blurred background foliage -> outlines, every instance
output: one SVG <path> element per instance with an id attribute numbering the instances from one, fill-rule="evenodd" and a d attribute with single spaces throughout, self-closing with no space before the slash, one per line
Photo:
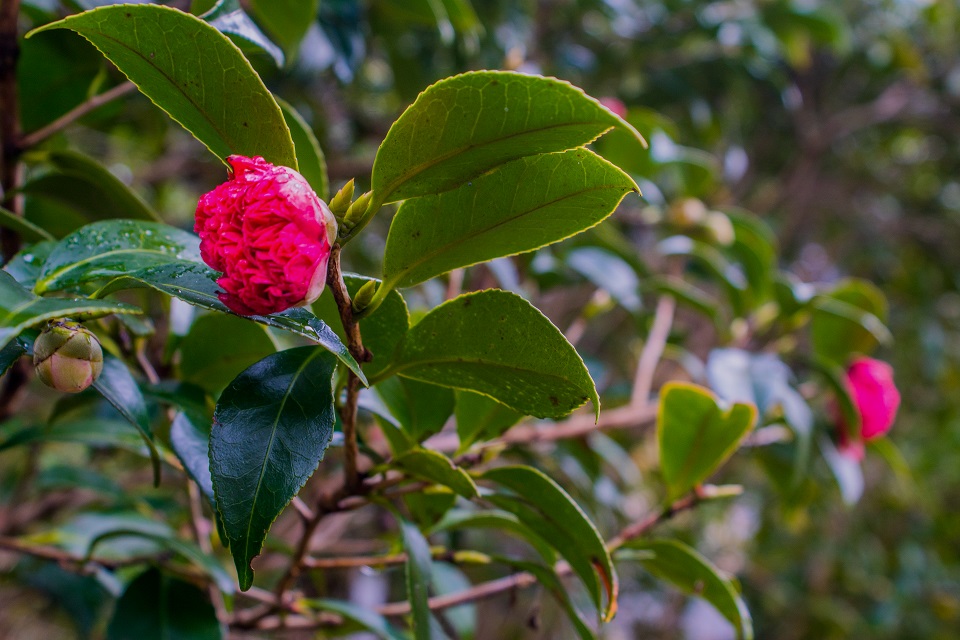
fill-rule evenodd
<path id="1" fill-rule="evenodd" d="M 551 320 L 582 337 L 578 343 L 608 404 L 628 395 L 632 355 L 653 314 L 655 295 L 669 284 L 670 237 L 699 241 L 706 256 L 675 328 L 663 375 L 708 379 L 710 350 L 717 346 L 770 347 L 761 340 L 744 343 L 746 315 L 719 299 L 745 275 L 729 266 L 738 254 L 731 237 L 767 236 L 750 211 L 772 229 L 782 270 L 828 290 L 851 276 L 873 281 L 887 298 L 893 343 L 878 354 L 894 366 L 904 402 L 889 442 L 868 448 L 863 495 L 855 505 L 845 502 L 828 465 L 815 455 L 803 482 L 791 482 L 791 458 L 774 446 L 741 451 L 725 469 L 722 480 L 745 483 L 748 492 L 730 506 L 709 506 L 670 525 L 672 531 L 739 578 L 758 633 L 762 638 L 953 638 L 960 627 L 960 291 L 960 149 L 960 7 L 955 0 L 397 0 L 277 2 L 241 2 L 256 23 L 235 36 L 271 89 L 299 109 L 321 140 L 334 189 L 353 177 L 367 182 L 376 147 L 399 112 L 427 85 L 451 74 L 476 68 L 507 68 L 565 78 L 594 96 L 621 101 L 629 119 L 650 141 L 649 156 L 627 156 L 613 134 L 599 144 L 603 154 L 638 178 L 645 198 L 629 202 L 607 224 L 565 244 L 467 271 L 464 289 L 495 286 L 535 293 Z M 131 96 L 90 113 L 70 134 L 71 147 L 97 158 L 173 223 L 190 227 L 197 197 L 223 178 L 223 167 L 144 98 Z M 620 434 L 561 444 L 544 464 L 606 530 L 612 527 L 608 505 L 635 517 L 653 500 L 647 479 L 657 471 L 650 439 Z M 66 31 L 23 42 L 20 72 L 24 131 L 35 131 L 87 98 L 123 80 L 84 40 Z M 730 632 L 638 570 L 624 570 L 620 613 L 604 637 L 723 638 Z M 32 156 L 25 189 L 27 218 L 64 233 L 94 216 L 114 217 L 113 204 L 91 190 L 86 211 L 75 210 L 87 185 L 67 168 L 51 169 L 48 154 L 63 138 Z M 118 486 L 147 481 L 146 473 L 115 469 L 102 467 L 77 480 L 65 466 L 48 466 L 37 480 L 50 488 L 82 482 L 100 496 L 121 496 Z M 81 577 L 74 586 L 44 571 L 22 571 L 33 587 L 53 594 L 84 630 L 92 626 Z M 547 610 L 533 632 L 521 616 L 479 615 L 478 637 L 565 637 Z M 375 273 L 390 216 L 382 213 L 348 256 L 357 272 Z M 105 2 L 24 0 L 25 26 Z M 443 285 L 428 283 L 407 295 L 414 310 L 443 300 Z M 162 490 L 127 500 L 173 514 L 172 496 Z M 830 406 L 815 406 L 819 430 L 832 430 Z M 437 579 L 441 585 L 458 585 L 464 577 L 453 569 Z M 203 14 L 213 2 L 168 3 Z M 778 283 L 801 299 L 805 288 L 784 278 Z"/>

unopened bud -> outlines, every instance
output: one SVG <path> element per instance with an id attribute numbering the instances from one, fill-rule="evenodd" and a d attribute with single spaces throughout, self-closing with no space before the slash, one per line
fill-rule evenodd
<path id="1" fill-rule="evenodd" d="M 95 335 L 78 323 L 62 320 L 50 322 L 37 338 L 34 344 L 34 363 L 36 372 L 41 381 L 48 386 L 65 393 L 77 393 L 89 387 L 101 374 L 103 363 L 103 354 L 100 344 Z"/>
<path id="2" fill-rule="evenodd" d="M 342 218 L 349 207 L 353 198 L 354 192 L 354 179 L 352 179 L 344 185 L 329 202 L 329 207 L 337 218 Z"/>
<path id="3" fill-rule="evenodd" d="M 684 198 L 671 204 L 667 211 L 666 219 L 670 223 L 682 228 L 688 228 L 700 225 L 705 221 L 708 211 L 704 203 L 700 200 L 696 198 Z"/>
<path id="4" fill-rule="evenodd" d="M 717 211 L 710 211 L 706 217 L 705 226 L 714 242 L 722 246 L 729 246 L 733 244 L 736 238 L 736 234 L 735 229 L 729 217 L 724 213 Z"/>
<path id="5" fill-rule="evenodd" d="M 348 231 L 354 228 L 363 218 L 369 207 L 372 196 L 372 192 L 366 192 L 350 205 L 343 217 L 343 226 Z"/>
<path id="6" fill-rule="evenodd" d="M 372 280 L 361 286 L 361 287 L 353 297 L 352 306 L 354 313 L 358 313 L 367 307 L 375 294 L 377 287 L 377 282 Z"/>

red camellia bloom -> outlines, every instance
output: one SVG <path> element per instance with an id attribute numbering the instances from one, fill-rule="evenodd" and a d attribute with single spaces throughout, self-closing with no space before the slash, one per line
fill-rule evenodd
<path id="1" fill-rule="evenodd" d="M 861 417 L 861 437 L 864 442 L 883 436 L 892 427 L 900 402 L 900 395 L 895 385 L 892 366 L 884 362 L 868 358 L 858 358 L 851 363 L 846 372 L 846 381 L 857 409 Z M 840 453 L 861 461 L 864 455 L 864 449 L 862 443 L 851 442 L 847 435 L 847 426 L 840 414 L 838 418 L 839 428 Z"/>
<path id="2" fill-rule="evenodd" d="M 336 238 L 337 224 L 329 208 L 320 200 L 304 178 L 293 169 L 273 165 L 261 158 L 235 155 L 226 158 L 232 168 L 232 178 L 201 197 L 196 212 L 195 232 L 201 237 L 200 249 L 203 261 L 224 274 L 217 281 L 224 291 L 218 296 L 226 306 L 240 315 L 269 314 L 313 302 L 323 290 L 331 248 Z"/>

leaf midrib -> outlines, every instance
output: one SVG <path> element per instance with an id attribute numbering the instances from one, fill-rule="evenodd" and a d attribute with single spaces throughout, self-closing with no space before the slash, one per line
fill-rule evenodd
<path id="1" fill-rule="evenodd" d="M 271 429 L 271 436 L 265 453 L 253 499 L 249 512 L 247 527 L 244 537 L 244 561 L 249 563 L 250 557 L 250 534 L 256 506 L 266 472 L 267 463 L 275 441 L 279 422 L 286 404 L 304 369 L 322 352 L 322 348 L 315 348 L 312 352 L 297 369 L 292 376 L 291 382 L 283 396 Z"/>
<path id="2" fill-rule="evenodd" d="M 442 245 L 411 263 L 404 269 L 389 277 L 388 283 L 394 283 L 402 281 L 404 276 L 410 273 L 423 264 L 438 256 L 448 252 L 459 246 L 484 234 L 492 232 L 502 226 L 521 219 L 542 209 L 564 201 L 597 191 L 608 190 L 614 190 L 626 188 L 627 193 L 631 188 L 618 185 L 605 184 L 578 191 L 540 204 L 530 209 L 523 211 L 516 215 L 499 221 L 492 225 L 481 228 L 461 236 L 452 242 Z"/>
<path id="3" fill-rule="evenodd" d="M 528 129 L 504 136 L 499 137 L 480 143 L 464 145 L 415 166 L 389 183 L 385 189 L 383 195 L 378 196 L 378 200 L 387 201 L 402 183 L 410 181 L 429 169 L 449 159 L 472 150 L 490 146 L 497 143 L 526 135 L 555 129 L 596 124 L 604 124 L 598 120 L 561 123 L 533 129 Z M 557 151 L 564 151 L 588 144 L 614 128 L 613 124 L 590 139 L 580 144 Z"/>
<path id="4" fill-rule="evenodd" d="M 171 258 L 170 262 L 184 259 L 161 250 L 141 248 L 129 248 L 109 251 L 95 255 L 73 262 L 67 264 L 54 270 L 50 273 L 40 278 L 35 285 L 35 290 L 42 292 L 47 291 L 47 288 L 51 282 L 55 282 L 65 274 L 81 266 L 101 259 L 110 256 L 126 254 L 153 254 L 166 256 Z M 121 277 L 134 277 L 122 275 Z"/>

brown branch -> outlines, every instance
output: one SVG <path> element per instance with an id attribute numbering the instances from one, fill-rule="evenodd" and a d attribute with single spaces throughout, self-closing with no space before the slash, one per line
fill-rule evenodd
<path id="1" fill-rule="evenodd" d="M 90 98 L 42 128 L 25 135 L 19 141 L 19 150 L 27 150 L 37 145 L 43 141 L 61 131 L 74 122 L 98 108 L 116 99 L 134 91 L 137 87 L 132 82 L 126 81 L 102 93 Z"/>
<path id="2" fill-rule="evenodd" d="M 646 406 L 650 401 L 649 397 L 652 388 L 655 371 L 661 358 L 668 339 L 676 307 L 676 299 L 670 295 L 664 295 L 659 298 L 650 332 L 639 357 L 637 369 L 631 396 L 631 404 L 637 406 Z"/>

